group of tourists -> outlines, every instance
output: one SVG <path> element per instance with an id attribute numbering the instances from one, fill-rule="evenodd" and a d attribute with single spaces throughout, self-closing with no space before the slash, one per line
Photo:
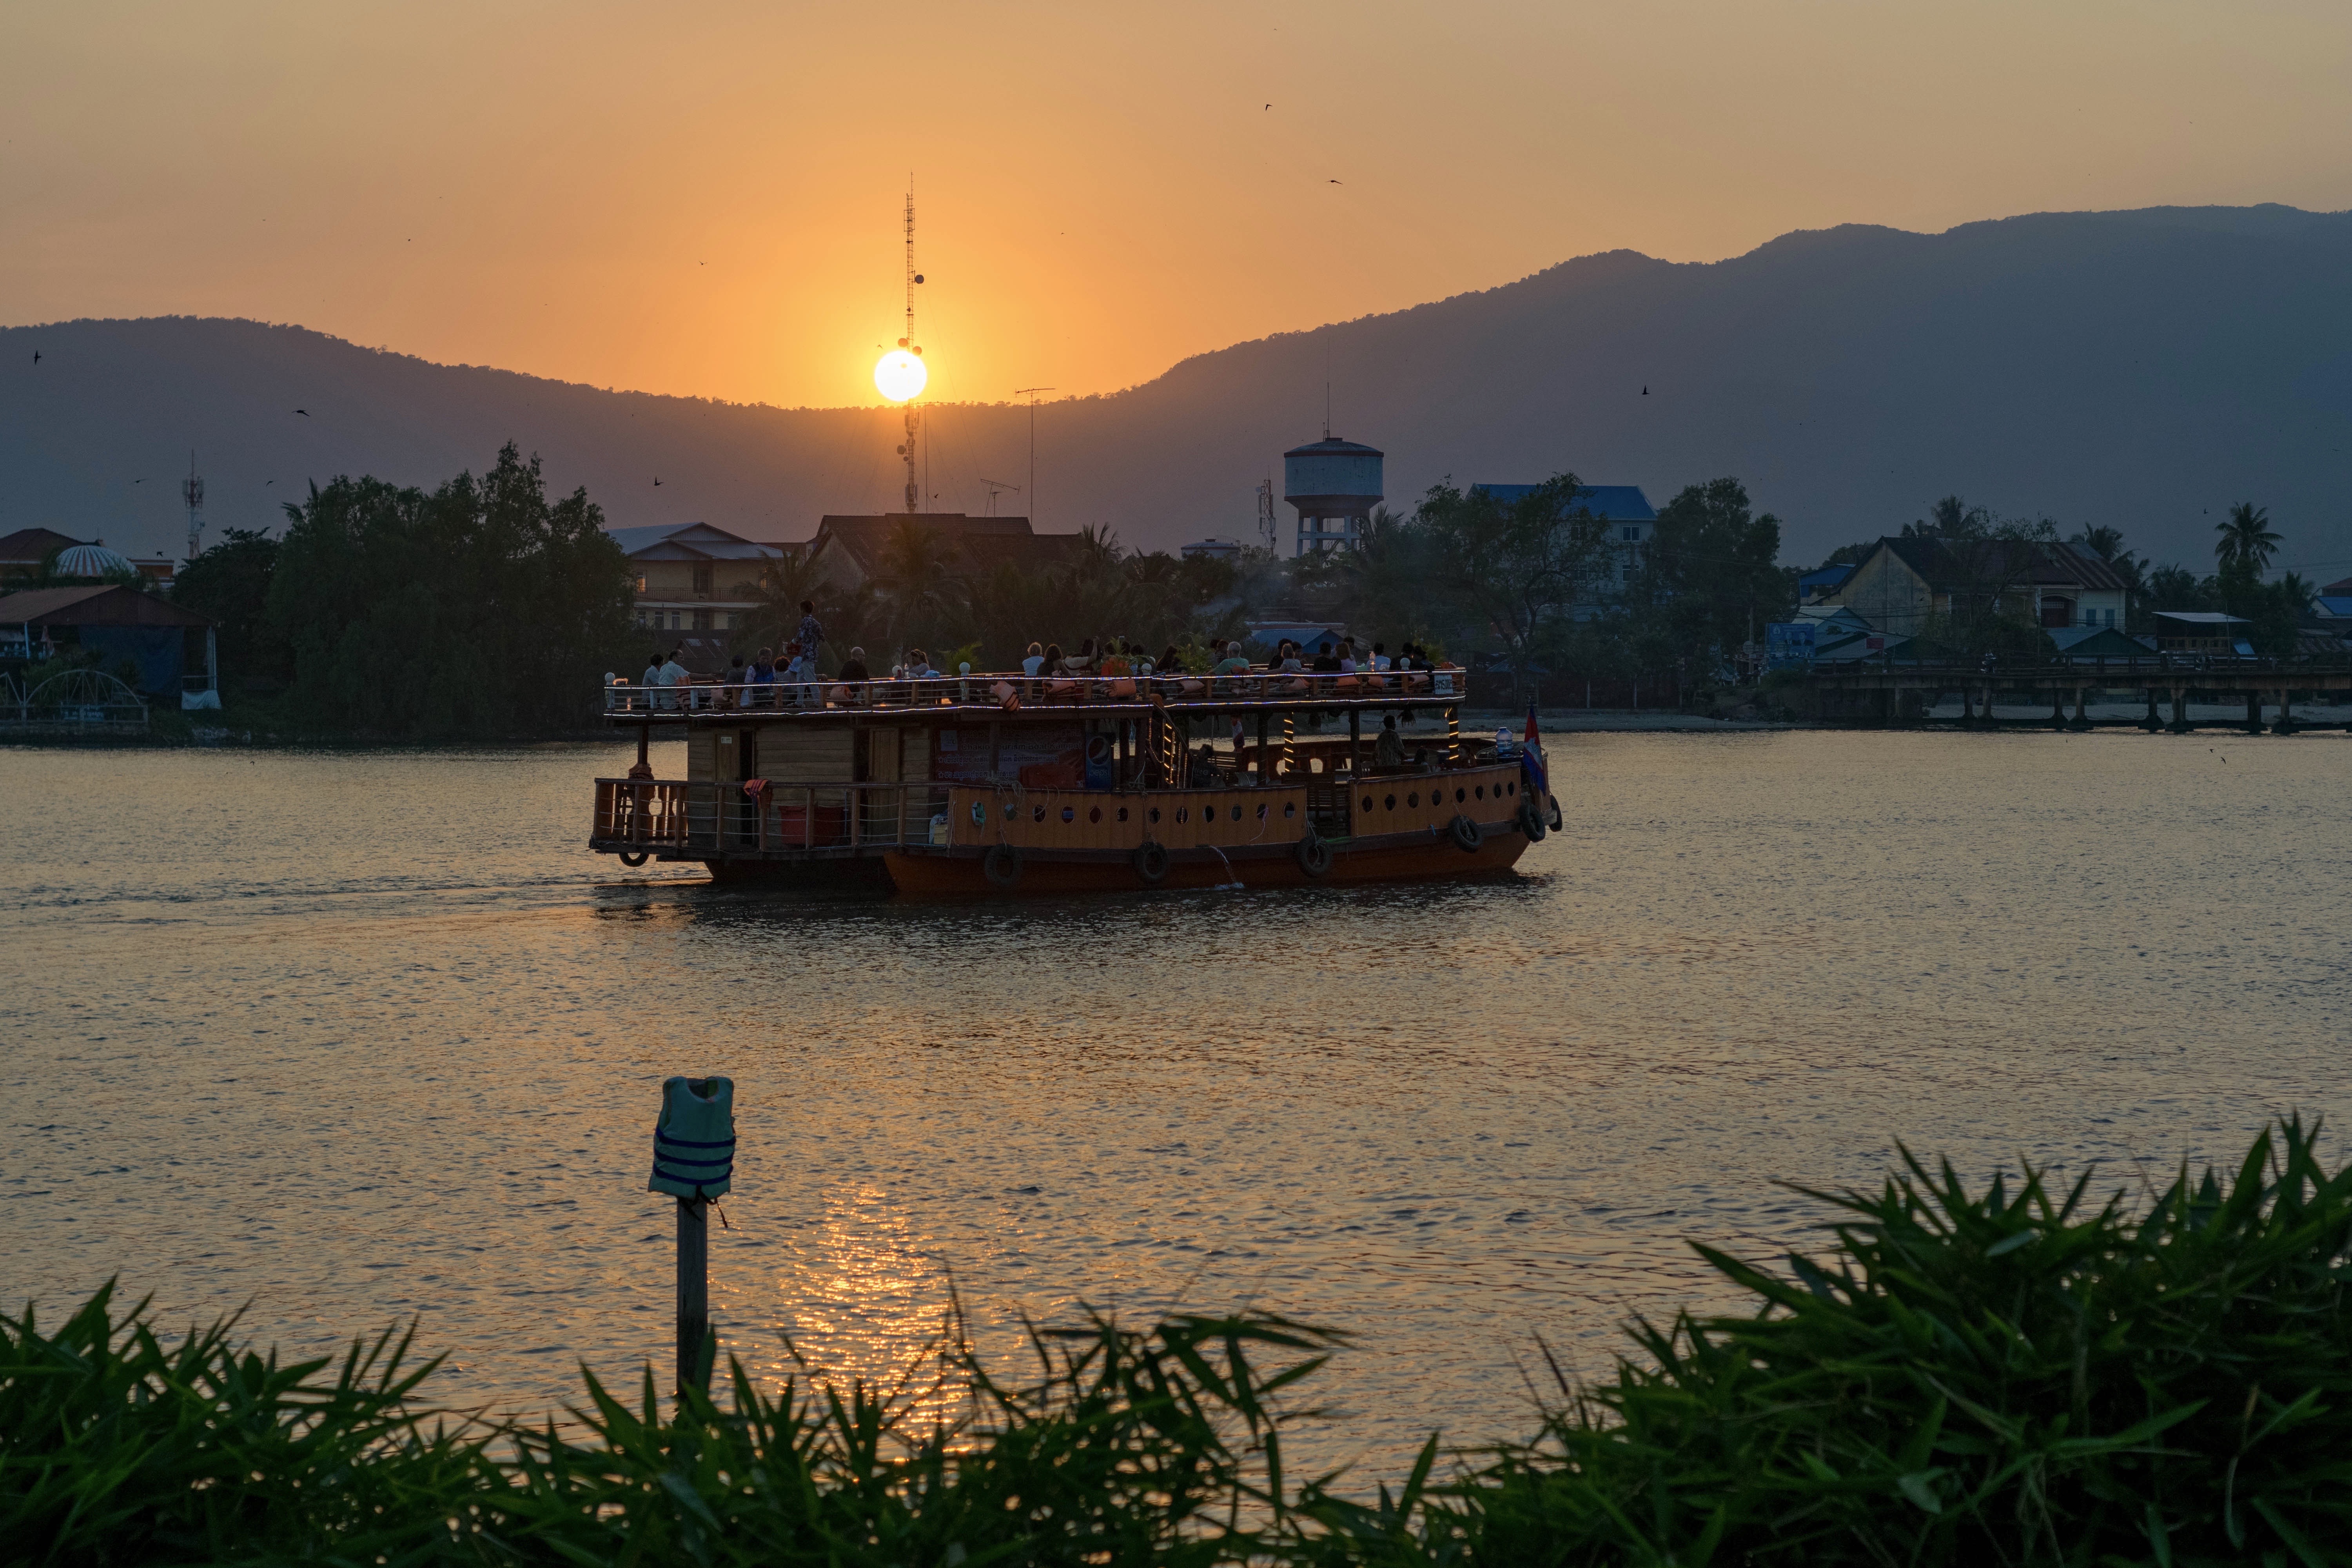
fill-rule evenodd
<path id="1" fill-rule="evenodd" d="M 862 647 L 853 647 L 835 675 L 824 677 L 818 666 L 824 634 L 812 601 L 802 601 L 797 635 L 780 649 L 765 646 L 749 659 L 739 654 L 711 695 L 673 689 L 695 683 L 682 661 L 683 647 L 654 653 L 641 680 L 655 708 L 666 710 L 714 705 L 743 709 L 784 708 L 824 701 L 830 683 L 853 684 L 874 680 Z M 1085 639 L 1074 653 L 1066 654 L 1058 643 L 1030 643 L 1020 667 L 1024 679 L 1054 683 L 1087 680 L 1182 677 L 1219 679 L 1260 673 L 1236 639 L 1193 652 L 1171 642 L 1153 658 L 1143 645 L 1121 637 Z M 1278 676 L 1382 676 L 1440 668 L 1426 649 L 1408 641 L 1392 657 L 1383 642 L 1364 646 L 1350 636 L 1319 642 L 1311 657 L 1297 639 L 1281 638 L 1263 671 Z M 933 667 L 923 648 L 913 647 L 887 672 L 890 679 L 934 679 L 949 673 Z M 955 673 L 970 675 L 969 664 Z"/>

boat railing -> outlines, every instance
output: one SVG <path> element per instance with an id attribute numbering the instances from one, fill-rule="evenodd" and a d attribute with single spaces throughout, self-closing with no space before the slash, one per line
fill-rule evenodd
<path id="1" fill-rule="evenodd" d="M 673 685 L 649 685 L 616 679 L 604 689 L 607 714 L 684 717 L 695 713 L 730 712 L 754 717 L 838 710 L 908 711 L 968 706 L 1004 710 L 1202 702 L 1271 703 L 1455 701 L 1466 694 L 1467 671 L 1450 666 L 1435 669 L 1343 674 L 1255 669 L 1247 674 L 1031 677 L 1013 672 L 845 681 L 737 683 L 698 679 Z"/>
<path id="2" fill-rule="evenodd" d="M 751 782 L 766 785 L 753 792 L 740 781 L 667 781 L 604 777 L 597 781 L 593 839 L 601 846 L 625 845 L 654 851 L 691 854 L 716 851 L 855 851 L 887 846 L 931 843 L 942 831 L 950 785 L 937 781 L 819 783 Z"/>

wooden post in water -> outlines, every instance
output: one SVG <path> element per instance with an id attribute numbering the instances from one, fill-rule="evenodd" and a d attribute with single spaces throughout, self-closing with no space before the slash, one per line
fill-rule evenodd
<path id="1" fill-rule="evenodd" d="M 712 1200 L 730 1192 L 735 1143 L 731 1080 L 722 1077 L 694 1079 L 673 1077 L 664 1080 L 661 1110 L 655 1131 L 653 1167 L 647 1189 L 673 1196 L 676 1209 L 676 1260 L 675 1387 L 681 1397 L 688 1387 L 707 1388 L 705 1351 L 713 1349 L 708 1290 L 708 1215 Z"/>
<path id="2" fill-rule="evenodd" d="M 680 1197 L 676 1200 L 676 1388 L 682 1393 L 689 1384 L 708 1390 L 702 1364 L 702 1351 L 709 1331 L 708 1292 L 708 1199 Z"/>

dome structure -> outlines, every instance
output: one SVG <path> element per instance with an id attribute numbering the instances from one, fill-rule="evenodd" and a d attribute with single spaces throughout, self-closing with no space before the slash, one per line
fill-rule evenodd
<path id="1" fill-rule="evenodd" d="M 136 572 L 131 563 L 120 553 L 99 543 L 74 545 L 59 552 L 56 559 L 54 569 L 57 575 L 92 578 Z"/>

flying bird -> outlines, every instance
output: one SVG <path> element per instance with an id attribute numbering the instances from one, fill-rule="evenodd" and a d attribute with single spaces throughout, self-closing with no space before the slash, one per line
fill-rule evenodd
<path id="1" fill-rule="evenodd" d="M 33 356 L 33 363 L 37 365 L 40 363 L 43 356 L 40 351 L 36 350 Z"/>
<path id="2" fill-rule="evenodd" d="M 133 479 L 134 485 L 145 482 L 144 478 Z"/>
<path id="3" fill-rule="evenodd" d="M 307 417 L 310 416 L 306 409 L 297 407 L 292 412 L 293 414 Z"/>
<path id="4" fill-rule="evenodd" d="M 1336 179 L 1331 179 L 1328 181 L 1328 183 L 1338 184 L 1344 183 Z"/>
<path id="5" fill-rule="evenodd" d="M 657 488 L 661 486 L 663 482 L 657 476 L 653 479 L 653 484 Z"/>
<path id="6" fill-rule="evenodd" d="M 1647 396 L 1649 394 L 1649 390 L 1645 384 L 1642 389 L 1641 395 Z"/>
<path id="7" fill-rule="evenodd" d="M 1268 103 L 1264 106 L 1265 110 L 1270 110 L 1271 107 L 1271 103 Z"/>

